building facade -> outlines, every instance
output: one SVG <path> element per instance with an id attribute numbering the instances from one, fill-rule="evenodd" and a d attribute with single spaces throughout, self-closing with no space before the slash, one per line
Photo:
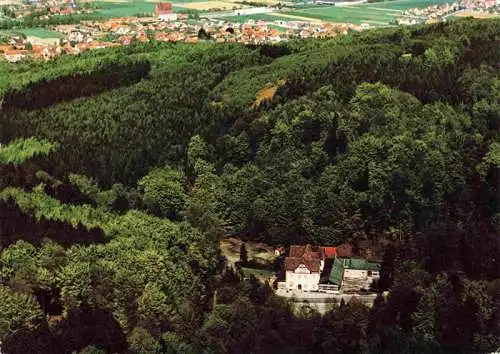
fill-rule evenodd
<path id="1" fill-rule="evenodd" d="M 335 258 L 329 278 L 329 282 L 338 286 L 340 290 L 344 292 L 364 290 L 369 290 L 372 284 L 380 278 L 380 268 L 381 266 L 379 262 L 368 261 L 363 259 L 359 259 L 347 258 L 345 259 Z"/>
<path id="2" fill-rule="evenodd" d="M 301 263 L 295 270 L 286 270 L 286 290 L 289 291 L 295 290 L 302 291 L 317 291 L 318 289 L 320 278 L 320 272 L 313 269 L 312 271 L 309 267 Z"/>
<path id="3" fill-rule="evenodd" d="M 360 258 L 353 258 L 352 246 L 348 244 L 344 244 L 336 247 L 317 247 L 309 245 L 302 246 L 294 245 L 290 247 L 289 254 L 285 259 L 285 282 L 277 285 L 282 289 L 285 288 L 287 292 L 294 291 L 322 291 L 326 290 L 331 291 L 354 292 L 362 290 L 370 290 L 372 284 L 380 278 L 380 262 L 370 261 Z"/>
<path id="4" fill-rule="evenodd" d="M 285 258 L 285 287 L 287 291 L 318 291 L 319 288 L 320 276 L 324 266 L 324 253 L 322 247 L 314 247 L 310 245 L 304 246 L 291 246 L 290 249 L 289 256 Z"/>

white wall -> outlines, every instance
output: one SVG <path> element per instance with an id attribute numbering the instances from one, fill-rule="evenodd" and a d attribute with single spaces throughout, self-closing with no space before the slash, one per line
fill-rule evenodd
<path id="1" fill-rule="evenodd" d="M 173 21 L 177 20 L 177 14 L 173 13 L 169 14 L 163 14 L 159 15 L 159 19 L 163 21 Z"/>
<path id="2" fill-rule="evenodd" d="M 344 277 L 347 278 L 362 278 L 367 277 L 367 271 L 365 270 L 349 269 L 345 269 L 344 272 Z"/>
<path id="3" fill-rule="evenodd" d="M 368 277 L 373 279 L 374 278 L 378 278 L 379 276 L 379 272 L 377 271 L 371 271 L 371 273 L 369 276 L 367 270 L 348 269 L 344 269 L 344 277 L 349 278 L 363 278 Z"/>
<path id="4" fill-rule="evenodd" d="M 345 268 L 344 273 L 342 285 L 342 288 L 353 287 L 357 287 L 366 289 L 370 289 L 369 288 L 373 281 L 379 279 L 379 271 L 371 271 L 370 275 L 368 275 L 368 270 L 346 269 Z"/>
<path id="5" fill-rule="evenodd" d="M 317 291 L 320 279 L 320 273 L 311 273 L 307 274 L 303 273 L 295 273 L 292 271 L 286 271 L 286 290 L 298 290 L 300 284 L 303 291 Z"/>

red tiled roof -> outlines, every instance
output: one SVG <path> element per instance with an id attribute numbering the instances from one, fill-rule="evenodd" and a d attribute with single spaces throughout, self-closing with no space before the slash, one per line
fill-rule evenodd
<path id="1" fill-rule="evenodd" d="M 287 257 L 285 260 L 285 270 L 290 271 L 294 271 L 302 264 L 308 268 L 310 272 L 315 273 L 319 273 L 320 269 L 320 261 L 319 259 L 309 260 L 301 258 Z"/>
<path id="2" fill-rule="evenodd" d="M 13 56 L 14 55 L 25 55 L 26 53 L 25 51 L 19 50 L 7 50 L 5 53 L 5 55 Z"/>
<path id="3" fill-rule="evenodd" d="M 311 259 L 321 259 L 323 256 L 323 250 L 321 247 L 313 246 L 309 245 L 304 246 L 294 245 L 290 246 L 289 258 L 290 257 L 300 258 Z"/>
<path id="4" fill-rule="evenodd" d="M 289 257 L 298 257 L 296 258 L 302 257 L 303 253 L 304 254 L 306 246 L 291 245 L 290 248 Z"/>
<path id="5" fill-rule="evenodd" d="M 320 247 L 308 245 L 303 246 L 301 245 L 294 245 L 290 246 L 289 255 L 285 260 L 285 269 L 289 271 L 294 271 L 301 263 L 305 266 L 312 272 L 318 273 L 320 270 L 321 261 L 323 260 L 323 249 Z"/>
<path id="6" fill-rule="evenodd" d="M 159 14 L 165 14 L 172 13 L 172 3 L 168 2 L 164 3 L 161 2 L 157 4 L 156 8 L 156 12 Z"/>
<path id="7" fill-rule="evenodd" d="M 335 258 L 337 256 L 337 252 L 336 247 L 323 247 L 323 250 L 326 258 Z"/>

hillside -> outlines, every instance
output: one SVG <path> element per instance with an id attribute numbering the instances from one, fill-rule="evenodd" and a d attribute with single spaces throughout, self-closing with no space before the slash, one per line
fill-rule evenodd
<path id="1" fill-rule="evenodd" d="M 500 347 L 500 238 L 500 174 L 500 21 L 464 19 L 448 23 L 368 31 L 330 40 L 297 40 L 274 46 L 247 47 L 237 44 L 201 43 L 197 45 L 152 43 L 89 52 L 44 63 L 0 64 L 0 298 L 0 351 L 7 353 L 117 353 L 217 353 L 448 352 L 493 351 Z M 232 236 L 273 246 L 305 243 L 335 245 L 344 242 L 384 245 L 379 291 L 389 291 L 388 297 L 378 297 L 372 309 L 356 303 L 342 304 L 324 316 L 312 312 L 296 314 L 265 285 L 224 267 L 218 247 L 220 238 Z"/>

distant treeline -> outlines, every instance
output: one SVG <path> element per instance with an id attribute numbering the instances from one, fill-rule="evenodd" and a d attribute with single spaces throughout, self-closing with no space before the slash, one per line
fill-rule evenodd
<path id="1" fill-rule="evenodd" d="M 39 17 L 33 16 L 28 16 L 24 18 L 20 19 L 14 19 L 8 18 L 4 19 L 0 19 L 0 30 L 20 28 L 42 27 L 59 25 L 76 24 L 80 23 L 82 21 L 98 20 L 104 18 L 98 14 L 90 13 L 92 14 L 75 14 L 64 16 L 61 15 L 51 16 L 47 19 L 43 19 Z"/>

